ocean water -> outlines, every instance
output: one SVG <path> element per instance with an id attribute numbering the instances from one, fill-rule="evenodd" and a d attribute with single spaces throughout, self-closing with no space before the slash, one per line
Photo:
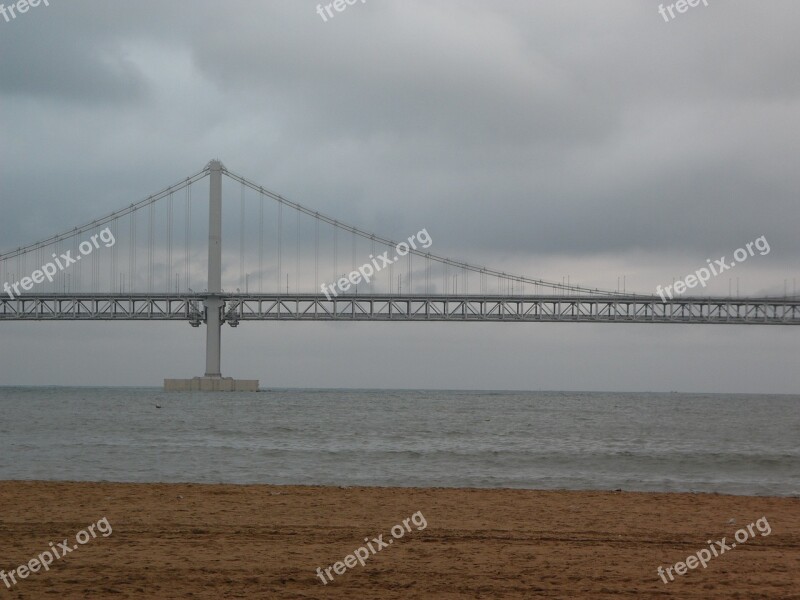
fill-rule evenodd
<path id="1" fill-rule="evenodd" d="M 144 482 L 204 482 L 394 486 L 488 487 L 665 491 L 694 491 L 763 495 L 800 495 L 800 396 L 437 391 L 339 390 L 269 390 L 254 394 L 168 394 L 152 388 L 5 388 L 0 388 L 0 479 Z"/>

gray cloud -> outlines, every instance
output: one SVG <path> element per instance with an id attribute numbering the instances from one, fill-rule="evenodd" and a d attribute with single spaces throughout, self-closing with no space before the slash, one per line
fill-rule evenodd
<path id="1" fill-rule="evenodd" d="M 201 168 L 212 157 L 221 157 L 228 167 L 310 207 L 394 238 L 425 227 L 433 234 L 438 252 L 504 268 L 509 264 L 531 276 L 584 278 L 589 284 L 612 288 L 623 273 L 644 292 L 764 234 L 774 252 L 741 271 L 743 293 L 779 292 L 798 272 L 797 200 L 800 81 L 794 74 L 800 51 L 794 29 L 800 7 L 791 0 L 710 2 L 666 24 L 657 13 L 658 2 L 561 0 L 557 2 L 450 0 L 368 0 L 323 23 L 311 2 L 289 0 L 212 2 L 204 0 L 117 2 L 55 0 L 8 23 L 0 21 L 0 252 L 33 241 L 131 203 Z M 759 381 L 771 389 L 789 389 L 794 382 L 772 382 L 766 370 Z M 590 340 L 594 333 L 579 328 L 573 340 Z M 420 341 L 402 334 L 409 352 Z M 497 343 L 505 336 L 490 327 L 487 334 Z M 27 339 L 26 328 L 13 329 L 15 339 Z M 764 334 L 746 333 L 747 339 L 762 342 Z M 676 355 L 681 336 L 669 336 Z M 0 382 L 14 374 L 0 366 Z M 612 331 L 626 341 L 636 334 Z"/>

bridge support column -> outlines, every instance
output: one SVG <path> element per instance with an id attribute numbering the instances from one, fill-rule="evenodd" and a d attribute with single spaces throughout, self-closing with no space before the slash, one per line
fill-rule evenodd
<path id="1" fill-rule="evenodd" d="M 222 258 L 221 238 L 222 234 L 222 164 L 217 160 L 210 162 L 209 228 L 208 255 L 208 292 L 210 296 L 205 302 L 206 308 L 207 345 L 206 350 L 206 368 L 205 377 L 221 377 L 221 320 L 220 316 L 221 300 L 212 296 L 222 294 L 221 280 Z"/>
<path id="2" fill-rule="evenodd" d="M 222 303 L 219 299 L 207 299 L 205 303 L 207 316 L 206 321 L 207 334 L 206 339 L 206 366 L 205 377 L 221 377 L 221 327 L 222 325 L 220 315 Z"/>
<path id="3" fill-rule="evenodd" d="M 222 163 L 217 160 L 213 160 L 209 163 L 210 175 L 208 265 L 208 296 L 205 300 L 207 333 L 206 340 L 206 368 L 204 377 L 196 377 L 190 380 L 166 379 L 163 384 L 166 391 L 239 391 L 258 392 L 259 380 L 235 380 L 231 378 L 223 378 L 221 374 L 221 341 L 222 313 L 224 305 L 221 281 L 222 263 Z"/>

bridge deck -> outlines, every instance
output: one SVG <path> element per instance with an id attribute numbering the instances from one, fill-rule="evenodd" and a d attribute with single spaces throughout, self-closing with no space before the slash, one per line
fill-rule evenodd
<path id="1" fill-rule="evenodd" d="M 601 296 L 518 296 L 472 295 L 431 296 L 421 295 L 346 295 L 328 300 L 324 295 L 306 294 L 224 294 L 216 297 L 223 301 L 223 319 L 235 327 L 240 321 L 269 320 L 378 321 L 518 322 L 651 323 L 783 325 L 800 325 L 800 298 L 763 298 L 689 297 L 664 302 L 658 297 L 627 295 Z M 53 294 L 47 295 L 29 295 L 15 299 L 0 298 L 0 321 L 39 320 L 184 320 L 196 325 L 205 322 L 204 300 L 212 296 L 205 294 Z"/>

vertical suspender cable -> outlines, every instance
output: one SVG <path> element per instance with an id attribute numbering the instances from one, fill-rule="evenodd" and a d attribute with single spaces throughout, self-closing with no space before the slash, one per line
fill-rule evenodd
<path id="1" fill-rule="evenodd" d="M 260 194 L 259 215 L 259 293 L 263 293 L 263 252 L 264 232 L 263 228 L 264 218 L 264 195 L 262 191 Z"/>
<path id="2" fill-rule="evenodd" d="M 90 285 L 90 289 L 93 293 L 97 291 L 96 284 L 97 284 L 96 277 L 96 273 L 97 259 L 98 253 L 91 254 L 91 264 L 90 279 L 91 283 Z"/>
<path id="3" fill-rule="evenodd" d="M 430 253 L 426 257 L 426 270 L 425 289 L 426 295 L 430 295 L 430 271 L 431 267 L 430 260 Z"/>
<path id="4" fill-rule="evenodd" d="M 136 211 L 129 213 L 129 252 L 128 263 L 129 261 L 128 270 L 128 292 L 132 292 L 135 279 L 134 280 L 135 262 L 135 239 L 136 235 L 135 228 Z"/>
<path id="5" fill-rule="evenodd" d="M 108 260 L 109 264 L 111 261 L 110 253 L 107 255 L 99 255 L 94 258 L 98 259 L 92 261 L 96 263 L 96 278 L 97 286 L 95 292 L 100 292 L 102 277 L 101 268 L 104 256 L 106 256 L 105 260 Z"/>
<path id="6" fill-rule="evenodd" d="M 391 294 L 393 293 L 394 279 L 394 261 L 389 266 L 389 293 Z M 391 246 L 386 245 L 389 250 L 390 254 L 392 250 Z"/>
<path id="7" fill-rule="evenodd" d="M 114 291 L 117 267 L 116 263 L 117 259 L 116 253 L 117 247 L 115 242 L 111 249 L 111 261 L 109 284 L 109 291 L 113 293 Z M 117 231 L 118 219 L 114 219 L 111 224 L 113 239 L 117 240 Z"/>
<path id="8" fill-rule="evenodd" d="M 245 251 L 245 185 L 241 183 L 240 214 L 240 255 L 239 259 L 240 273 L 240 289 L 246 291 L 245 280 L 244 255 Z"/>
<path id="9" fill-rule="evenodd" d="M 185 253 L 184 259 L 185 281 L 185 286 L 187 290 L 191 287 L 190 278 L 190 250 L 191 228 L 191 183 L 186 188 L 185 237 L 184 249 Z"/>
<path id="10" fill-rule="evenodd" d="M 76 266 L 76 270 L 77 280 L 73 288 L 77 292 L 82 291 L 82 273 L 81 262 L 77 262 Z M 78 243 L 78 238 L 77 234 L 73 234 L 73 256 L 78 257 L 79 255 Z M 26 257 L 27 260 L 27 254 Z"/>
<path id="11" fill-rule="evenodd" d="M 96 291 L 95 287 L 96 283 L 95 274 L 95 270 L 97 253 L 87 255 L 89 262 L 90 273 L 89 274 L 89 288 L 90 292 L 94 293 Z M 90 239 L 91 233 L 95 230 L 91 230 L 90 235 L 86 237 Z"/>
<path id="12" fill-rule="evenodd" d="M 168 208 L 167 229 L 167 253 L 166 280 L 166 289 L 168 293 L 171 289 L 172 275 L 172 240 L 173 218 L 173 193 L 170 193 L 167 204 Z"/>
<path id="13" fill-rule="evenodd" d="M 338 228 L 335 222 L 333 228 L 334 238 L 333 261 L 334 270 L 333 275 L 333 282 L 335 282 L 339 279 L 338 268 Z"/>
<path id="14" fill-rule="evenodd" d="M 370 260 L 374 260 L 375 248 L 375 239 L 374 234 L 371 238 L 371 251 Z M 370 292 L 374 294 L 374 287 L 375 281 L 377 278 L 377 274 L 376 274 L 374 279 L 370 282 Z"/>
<path id="15" fill-rule="evenodd" d="M 412 259 L 413 253 L 409 251 L 408 258 L 408 292 L 410 295 L 413 291 L 412 284 Z"/>
<path id="16" fill-rule="evenodd" d="M 148 293 L 152 293 L 153 289 L 153 251 L 154 245 L 153 241 L 154 233 L 154 206 L 152 200 L 148 206 L 148 283 Z"/>
<path id="17" fill-rule="evenodd" d="M 283 206 L 282 202 L 279 202 L 278 207 L 278 233 L 277 237 L 278 249 L 278 259 L 277 282 L 277 292 L 280 293 L 282 281 L 282 228 Z"/>
<path id="18" fill-rule="evenodd" d="M 301 250 L 300 241 L 301 219 L 301 214 L 299 211 L 295 211 L 296 215 L 296 244 L 295 267 L 295 293 L 299 294 L 300 274 L 300 248 Z"/>

